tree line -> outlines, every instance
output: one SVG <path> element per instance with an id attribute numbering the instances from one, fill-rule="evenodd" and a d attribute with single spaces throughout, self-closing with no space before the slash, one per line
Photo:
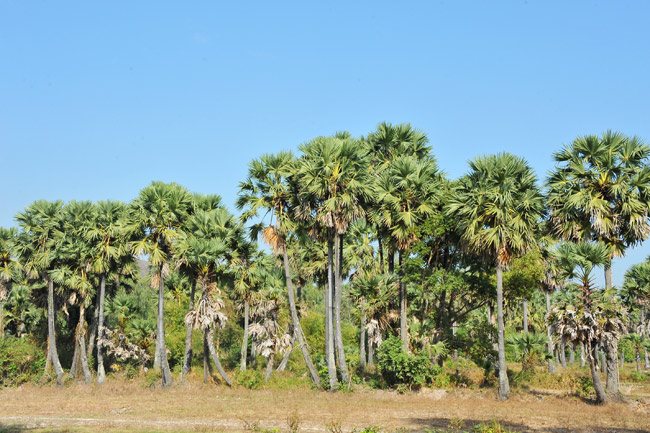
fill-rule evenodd
<path id="1" fill-rule="evenodd" d="M 612 283 L 612 260 L 649 237 L 650 148 L 639 139 L 614 132 L 580 137 L 553 154 L 555 166 L 542 185 L 525 159 L 505 152 L 472 159 L 467 174 L 452 181 L 439 169 L 426 135 L 407 124 L 382 124 L 363 138 L 343 132 L 310 140 L 293 152 L 268 153 L 250 162 L 247 178 L 239 182 L 236 216 L 214 195 L 195 194 L 175 183 L 152 182 L 132 202 L 36 201 L 16 216 L 17 228 L 0 229 L 0 335 L 34 338 L 45 346 L 45 370 L 62 384 L 65 375 L 58 349 L 58 333 L 67 335 L 71 376 L 104 383 L 107 371 L 129 363 L 154 366 L 164 387 L 173 384 L 172 366 L 184 377 L 202 363 L 206 382 L 215 367 L 225 384 L 233 383 L 227 370 L 245 371 L 260 356 L 266 360 L 265 378 L 289 365 L 319 387 L 335 390 L 374 371 L 378 350 L 399 352 L 402 360 L 422 355 L 428 364 L 442 364 L 445 359 L 463 357 L 474 361 L 497 379 L 499 399 L 509 397 L 508 347 L 516 347 L 524 371 L 536 349 L 550 373 L 577 349 L 590 372 L 598 403 L 618 397 L 622 339 L 631 342 L 638 366 L 642 351 L 648 368 L 650 265 L 646 262 L 630 268 L 620 289 Z M 171 327 L 184 335 L 182 349 L 169 351 L 165 332 Z M 603 268 L 605 285 L 597 288 L 593 276 L 597 268 Z M 224 367 L 221 356 L 233 346 L 237 350 Z M 317 331 L 303 329 L 309 316 Z M 175 310 L 173 323 L 164 316 Z"/>

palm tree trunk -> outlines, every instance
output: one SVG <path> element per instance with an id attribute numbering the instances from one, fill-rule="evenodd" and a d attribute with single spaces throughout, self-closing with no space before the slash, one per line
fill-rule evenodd
<path id="1" fill-rule="evenodd" d="M 367 365 L 369 366 L 373 366 L 374 364 L 374 344 L 371 338 L 368 341 L 368 358 Z"/>
<path id="2" fill-rule="evenodd" d="M 268 358 L 265 374 L 265 381 L 269 380 L 273 371 L 274 361 L 274 355 L 272 352 Z"/>
<path id="3" fill-rule="evenodd" d="M 603 405 L 607 400 L 607 396 L 601 382 L 598 370 L 596 365 L 596 361 L 598 354 L 597 349 L 595 346 L 590 349 L 590 354 L 589 361 L 591 374 L 594 387 L 596 394 L 596 402 Z"/>
<path id="4" fill-rule="evenodd" d="M 545 290 L 546 311 L 547 333 L 547 351 L 549 355 L 547 362 L 547 368 L 549 373 L 555 373 L 555 364 L 552 355 L 554 353 L 553 330 L 552 326 L 549 321 L 551 310 L 551 296 L 549 292 Z"/>
<path id="5" fill-rule="evenodd" d="M 56 377 L 56 381 L 58 385 L 63 385 L 63 380 L 64 372 L 62 368 L 58 354 L 56 342 L 54 303 L 54 284 L 52 279 L 48 276 L 46 279 L 48 294 L 47 292 L 48 334 L 48 363 L 46 363 L 46 374 L 49 366 L 53 367 Z"/>
<path id="6" fill-rule="evenodd" d="M 524 333 L 528 333 L 528 303 L 527 299 L 524 299 L 522 303 L 523 305 L 523 331 Z"/>
<path id="7" fill-rule="evenodd" d="M 320 387 L 320 379 L 312 361 L 304 336 L 298 315 L 294 294 L 294 288 L 291 276 L 289 260 L 286 248 L 283 249 L 283 262 L 287 287 L 288 296 L 292 325 L 297 339 L 303 355 L 304 360 L 310 374 L 312 380 L 316 386 Z"/>
<path id="8" fill-rule="evenodd" d="M 380 273 L 383 274 L 385 269 L 384 264 L 384 253 L 382 237 L 378 232 L 377 238 L 378 246 L 379 263 L 380 269 Z"/>
<path id="9" fill-rule="evenodd" d="M 609 396 L 616 399 L 620 397 L 619 382 L 618 353 L 618 341 L 613 341 L 604 348 L 606 356 L 606 390 Z"/>
<path id="10" fill-rule="evenodd" d="M 158 304 L 157 319 L 157 343 L 160 362 L 160 366 L 162 374 L 162 384 L 164 387 L 171 386 L 172 382 L 172 378 L 170 368 L 168 362 L 165 342 L 164 321 L 164 285 L 162 265 L 159 270 Z"/>
<path id="11" fill-rule="evenodd" d="M 610 289 L 613 287 L 612 270 L 612 266 L 611 259 L 604 265 L 605 281 L 605 289 Z"/>
<path id="12" fill-rule="evenodd" d="M 329 389 L 334 390 L 338 387 L 338 383 L 335 360 L 334 337 L 334 330 L 333 315 L 334 301 L 333 297 L 335 288 L 334 276 L 333 241 L 331 236 L 327 240 L 328 253 L 328 267 L 327 271 L 328 275 L 328 279 L 325 300 L 326 315 L 325 322 L 326 326 L 325 331 L 325 345 L 326 362 L 328 371 Z"/>
<path id="13" fill-rule="evenodd" d="M 295 332 L 294 332 L 291 339 L 290 343 L 290 347 L 286 350 L 281 361 L 276 370 L 277 371 L 284 371 L 286 368 L 292 352 L 293 352 L 294 347 L 296 338 Z"/>
<path id="14" fill-rule="evenodd" d="M 569 347 L 569 364 L 574 364 L 575 362 L 575 346 L 576 345 L 572 344 Z"/>
<path id="15" fill-rule="evenodd" d="M 204 330 L 203 335 L 203 380 L 204 384 L 208 383 L 210 375 L 209 353 L 208 340 L 208 335 L 207 330 Z"/>
<path id="16" fill-rule="evenodd" d="M 250 307 L 248 299 L 244 299 L 244 330 L 241 349 L 240 354 L 240 371 L 245 371 L 247 366 L 246 364 L 247 358 L 248 347 L 249 325 L 249 315 Z"/>
<path id="17" fill-rule="evenodd" d="M 191 370 L 191 366 L 193 354 L 192 346 L 193 328 L 193 323 L 186 323 L 185 347 L 182 374 L 182 376 L 186 376 Z M 189 312 L 194 311 L 195 299 L 195 292 L 196 284 L 191 284 L 190 291 L 189 308 Z"/>
<path id="18" fill-rule="evenodd" d="M 104 332 L 104 315 L 105 293 L 105 275 L 102 273 L 100 280 L 99 300 L 98 304 L 97 333 L 98 340 L 102 340 Z M 103 355 L 103 347 L 99 344 L 97 344 L 97 380 L 99 384 L 104 383 L 105 379 L 105 369 Z"/>
<path id="19" fill-rule="evenodd" d="M 644 349 L 644 355 L 645 363 L 644 368 L 646 369 L 650 369 L 650 355 L 647 349 Z"/>
<path id="20" fill-rule="evenodd" d="M 2 300 L 0 300 L 0 338 L 4 337 L 5 332 L 4 313 L 4 308 L 5 302 Z"/>
<path id="21" fill-rule="evenodd" d="M 367 359 L 366 346 L 367 335 L 366 337 L 366 314 L 362 313 L 361 317 L 360 336 L 359 341 L 360 347 L 359 345 L 360 361 L 360 367 L 363 372 L 366 368 Z"/>
<path id="22" fill-rule="evenodd" d="M 586 362 L 585 347 L 584 343 L 580 343 L 580 367 L 583 368 L 585 367 Z"/>
<path id="23" fill-rule="evenodd" d="M 562 337 L 560 341 L 559 350 L 559 355 L 560 361 L 562 368 L 566 368 L 567 367 L 566 360 L 566 345 L 564 337 Z"/>
<path id="24" fill-rule="evenodd" d="M 77 327 L 76 336 L 77 342 L 79 349 L 79 360 L 82 371 L 84 378 L 84 382 L 87 384 L 92 381 L 92 377 L 90 371 L 86 350 L 86 343 L 85 339 L 86 331 L 85 306 L 85 299 L 81 298 L 80 311 L 79 321 Z"/>
<path id="25" fill-rule="evenodd" d="M 344 383 L 349 383 L 349 376 L 344 348 L 341 325 L 341 308 L 343 280 L 343 247 L 344 237 L 340 234 L 335 234 L 335 265 L 334 272 L 335 278 L 334 283 L 334 331 L 337 366 L 341 374 L 341 378 Z"/>
<path id="26" fill-rule="evenodd" d="M 232 383 L 222 366 L 217 355 L 216 349 L 214 345 L 213 334 L 212 326 L 207 330 L 207 341 L 209 352 L 216 367 L 219 373 L 224 380 L 228 386 L 232 386 Z"/>
<path id="27" fill-rule="evenodd" d="M 497 263 L 496 269 L 497 277 L 497 313 L 498 335 L 498 357 L 499 379 L 499 398 L 503 400 L 507 399 L 509 395 L 509 383 L 507 373 L 507 367 L 505 357 L 504 319 L 503 304 L 503 273 L 501 264 Z"/>
<path id="28" fill-rule="evenodd" d="M 89 330 L 89 335 L 86 352 L 89 357 L 92 357 L 94 351 L 97 338 L 97 333 L 99 314 L 100 294 L 100 290 L 97 290 L 95 304 Z"/>
<path id="29" fill-rule="evenodd" d="M 404 269 L 402 268 L 403 264 L 403 254 L 402 250 L 398 250 L 399 277 L 399 283 L 398 281 L 399 289 L 400 317 L 400 337 L 402 341 L 402 346 L 405 352 L 409 352 L 409 341 L 407 317 L 407 305 L 406 286 L 403 280 Z"/>

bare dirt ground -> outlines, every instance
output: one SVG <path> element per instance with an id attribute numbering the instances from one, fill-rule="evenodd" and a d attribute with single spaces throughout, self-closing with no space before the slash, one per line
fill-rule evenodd
<path id="1" fill-rule="evenodd" d="M 260 432 L 267 428 L 288 431 L 287 417 L 298 419 L 300 432 L 333 432 L 332 425 L 341 425 L 340 433 L 346 433 L 369 426 L 379 426 L 383 432 L 407 431 L 424 431 L 428 429 L 446 429 L 451 426 L 469 429 L 479 422 L 497 420 L 512 430 L 538 432 L 610 432 L 633 433 L 650 432 L 650 396 L 647 389 L 627 388 L 630 393 L 625 402 L 598 407 L 575 397 L 540 391 L 515 391 L 509 401 L 498 402 L 492 390 L 426 390 L 416 393 L 400 395 L 394 392 L 359 389 L 352 392 L 330 393 L 308 389 L 280 390 L 250 390 L 197 383 L 176 384 L 170 389 L 149 389 L 139 382 L 124 382 L 115 379 L 102 386 L 71 384 L 64 387 L 28 385 L 0 390 L 0 432 L 18 432 L 29 431 L 50 432 L 129 431 L 138 432 L 169 431 L 182 432 L 207 431 Z"/>

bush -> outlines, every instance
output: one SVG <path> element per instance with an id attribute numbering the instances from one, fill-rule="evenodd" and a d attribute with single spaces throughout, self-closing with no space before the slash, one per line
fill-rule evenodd
<path id="1" fill-rule="evenodd" d="M 238 370 L 236 374 L 236 382 L 240 385 L 248 389 L 259 389 L 264 382 L 264 379 L 262 373 L 256 370 L 249 369 L 241 371 Z"/>
<path id="2" fill-rule="evenodd" d="M 0 338 L 0 385 L 5 386 L 13 386 L 33 380 L 42 373 L 45 366 L 45 357 L 43 351 L 29 339 L 13 337 Z"/>
<path id="3" fill-rule="evenodd" d="M 435 373 L 433 366 L 427 356 L 423 354 L 415 355 L 407 353 L 402 349 L 402 343 L 399 338 L 393 336 L 384 341 L 378 349 L 377 354 L 378 367 L 384 380 L 389 386 L 394 387 L 400 385 L 405 385 L 410 388 L 419 387 L 431 381 Z"/>
<path id="4" fill-rule="evenodd" d="M 498 421 L 493 421 L 489 423 L 482 423 L 475 426 L 472 430 L 473 433 L 515 433 L 514 431 L 507 429 L 501 425 Z"/>

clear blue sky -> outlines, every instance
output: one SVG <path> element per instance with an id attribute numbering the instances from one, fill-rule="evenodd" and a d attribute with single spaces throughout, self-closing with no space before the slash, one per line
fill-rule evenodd
<path id="1" fill-rule="evenodd" d="M 35 199 L 131 199 L 152 180 L 177 181 L 194 191 L 220 194 L 232 205 L 239 180 L 245 176 L 248 161 L 264 152 L 293 149 L 311 137 L 346 129 L 357 135 L 368 133 L 379 121 L 410 122 L 428 134 L 441 167 L 452 177 L 461 176 L 473 156 L 507 150 L 525 156 L 543 178 L 552 165 L 551 153 L 578 135 L 614 129 L 650 140 L 650 1 L 378 2 L 230 2 L 102 2 L 0 1 L 0 225 L 13 225 L 13 216 Z M 649 242 L 615 264 L 615 282 L 620 283 L 626 267 L 650 254 Z"/>

